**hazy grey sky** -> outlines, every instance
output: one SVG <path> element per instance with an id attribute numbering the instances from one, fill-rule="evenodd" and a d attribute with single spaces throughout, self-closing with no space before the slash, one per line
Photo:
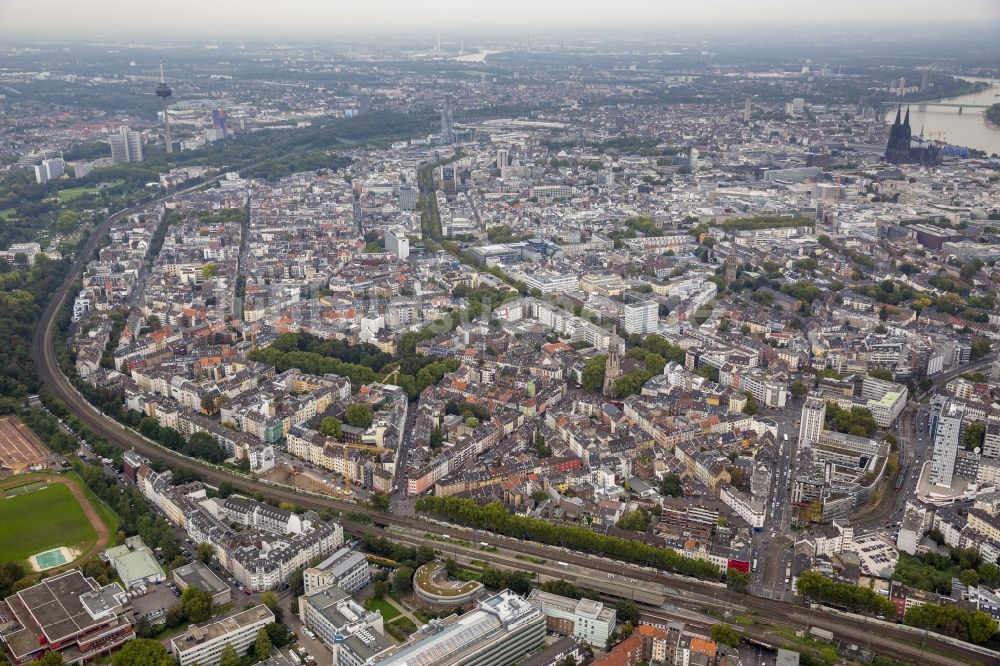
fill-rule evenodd
<path id="1" fill-rule="evenodd" d="M 903 16 L 914 21 L 941 20 L 1000 20 L 1000 0 L 838 0 L 819 2 L 800 0 L 276 0 L 37 0 L 0 0 L 0 31 L 144 35 L 163 33 L 176 35 L 246 32 L 257 34 L 332 33 L 356 30 L 445 30 L 448 26 L 508 27 L 652 24 L 675 22 L 796 21 L 881 21 Z"/>

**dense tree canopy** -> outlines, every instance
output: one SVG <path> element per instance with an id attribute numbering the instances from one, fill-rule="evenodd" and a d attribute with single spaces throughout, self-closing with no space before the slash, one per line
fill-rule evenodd
<path id="1" fill-rule="evenodd" d="M 927 603 L 912 606 L 905 612 L 904 623 L 911 626 L 927 629 L 963 640 L 981 644 L 990 641 L 997 632 L 998 624 L 988 613 L 976 610 L 966 610 L 952 604 L 937 604 Z"/>
<path id="2" fill-rule="evenodd" d="M 322 434 L 334 437 L 339 440 L 342 436 L 342 422 L 335 417 L 324 417 L 319 425 L 319 430 Z"/>
<path id="3" fill-rule="evenodd" d="M 338 340 L 324 340 L 308 334 L 300 333 L 283 334 L 273 343 L 265 348 L 252 350 L 247 357 L 275 366 L 279 373 L 293 367 L 314 375 L 333 374 L 349 378 L 353 388 L 382 380 L 396 367 L 400 372 L 394 381 L 414 400 L 425 387 L 438 383 L 445 374 L 455 370 L 460 364 L 459 360 L 417 356 L 414 349 L 417 342 L 425 338 L 424 332 L 403 334 L 399 344 L 400 356 L 395 358 L 370 345 L 348 345 Z M 433 336 L 432 328 L 426 329 Z"/>
<path id="4" fill-rule="evenodd" d="M 227 643 L 222 650 L 220 656 L 219 666 L 240 666 L 240 659 L 232 644 Z"/>
<path id="5" fill-rule="evenodd" d="M 711 639 L 717 643 L 727 645 L 733 647 L 738 647 L 741 641 L 741 635 L 730 625 L 721 623 L 719 624 L 714 624 L 711 629 Z"/>
<path id="6" fill-rule="evenodd" d="M 604 383 L 607 358 L 605 355 L 598 355 L 587 361 L 582 372 L 582 386 L 589 391 L 601 391 Z"/>
<path id="7" fill-rule="evenodd" d="M 398 594 L 407 594 L 412 591 L 412 584 L 414 572 L 414 568 L 404 565 L 397 568 L 393 575 L 392 582 L 393 590 Z"/>
<path id="8" fill-rule="evenodd" d="M 119 650 L 112 655 L 111 662 L 112 666 L 172 666 L 176 663 L 173 658 L 159 641 L 148 639 L 135 639 L 127 643 Z"/>
<path id="9" fill-rule="evenodd" d="M 266 628 L 261 628 L 257 633 L 254 645 L 254 655 L 258 661 L 265 661 L 269 656 L 272 649 L 272 644 Z"/>
<path id="10" fill-rule="evenodd" d="M 798 578 L 796 585 L 799 594 L 807 599 L 858 612 L 868 613 L 890 619 L 895 618 L 896 608 L 893 603 L 873 590 L 846 583 L 835 582 L 815 570 L 804 571 Z"/>
<path id="11" fill-rule="evenodd" d="M 842 409 L 834 402 L 827 402 L 826 427 L 834 431 L 859 436 L 869 436 L 876 432 L 878 427 L 871 412 L 867 408 L 855 405 L 849 410 Z"/>
<path id="12" fill-rule="evenodd" d="M 211 617 L 212 613 L 213 599 L 210 593 L 194 586 L 189 586 L 183 590 L 181 598 L 181 605 L 184 615 L 189 622 L 196 623 L 203 622 Z"/>
<path id="13" fill-rule="evenodd" d="M 471 500 L 451 496 L 447 497 L 424 496 L 417 500 L 416 508 L 418 512 L 429 513 L 454 523 L 530 541 L 562 546 L 574 550 L 603 555 L 633 563 L 642 563 L 666 570 L 710 580 L 719 580 L 719 569 L 714 564 L 682 557 L 676 551 L 636 541 L 600 534 L 583 527 L 555 525 L 543 519 L 517 516 L 512 514 L 501 504 L 494 502 L 484 505 L 480 505 Z"/>
<path id="14" fill-rule="evenodd" d="M 616 525 L 621 529 L 642 532 L 647 531 L 651 522 L 651 515 L 643 506 L 636 509 L 624 513 Z"/>
<path id="15" fill-rule="evenodd" d="M 659 490 L 662 495 L 673 497 L 683 497 L 683 488 L 680 476 L 674 473 L 666 473 L 661 481 Z"/>
<path id="16" fill-rule="evenodd" d="M 347 407 L 345 414 L 345 419 L 349 425 L 360 428 L 367 428 L 373 423 L 373 417 L 371 407 L 365 403 L 354 403 Z"/>

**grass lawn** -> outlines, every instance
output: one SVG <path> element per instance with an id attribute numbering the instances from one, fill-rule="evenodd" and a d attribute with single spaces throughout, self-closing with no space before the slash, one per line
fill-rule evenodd
<path id="1" fill-rule="evenodd" d="M 384 599 L 370 598 L 365 601 L 365 608 L 369 610 L 376 610 L 380 612 L 385 622 L 388 622 L 402 615 L 394 605 Z"/>
<path id="2" fill-rule="evenodd" d="M 88 194 L 95 194 L 101 192 L 102 188 L 117 187 L 125 182 L 121 179 L 117 179 L 107 183 L 101 183 L 95 186 L 69 188 L 61 190 L 57 193 L 58 198 L 61 203 L 69 201 Z"/>
<path id="3" fill-rule="evenodd" d="M 388 622 L 384 624 L 384 628 L 392 637 L 401 642 L 406 641 L 412 633 L 416 631 L 416 627 L 410 619 L 404 616 L 393 622 Z"/>
<path id="4" fill-rule="evenodd" d="M 391 623 L 395 627 L 401 628 L 402 630 L 406 631 L 408 635 L 416 631 L 417 627 L 409 618 L 404 616 L 399 618 Z"/>
<path id="5" fill-rule="evenodd" d="M 10 218 L 14 216 L 16 212 L 16 208 L 9 208 L 0 210 L 0 218 L 5 220 Z"/>
<path id="6" fill-rule="evenodd" d="M 69 546 L 84 551 L 96 541 L 97 535 L 68 488 L 60 484 L 53 484 L 46 489 L 10 498 L 0 499 L 0 562 L 22 561 L 34 554 L 59 546 Z"/>

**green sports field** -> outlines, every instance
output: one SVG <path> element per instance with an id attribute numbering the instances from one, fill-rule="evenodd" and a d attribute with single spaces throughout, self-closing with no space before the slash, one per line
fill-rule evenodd
<path id="1" fill-rule="evenodd" d="M 0 499 L 0 562 L 22 561 L 34 554 L 59 546 L 68 546 L 84 552 L 96 542 L 97 535 L 80 506 L 68 488 L 61 484 L 53 484 L 45 489 Z"/>

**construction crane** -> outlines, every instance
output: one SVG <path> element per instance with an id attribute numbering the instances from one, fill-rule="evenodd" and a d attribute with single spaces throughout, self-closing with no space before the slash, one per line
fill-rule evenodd
<path id="1" fill-rule="evenodd" d="M 399 367 L 398 365 L 382 379 L 381 383 L 386 384 L 390 378 L 393 379 L 392 385 L 398 385 Z"/>
<path id="2" fill-rule="evenodd" d="M 338 445 L 342 447 L 342 467 L 345 485 L 351 483 L 350 469 L 348 462 L 348 449 L 362 450 L 379 454 L 392 452 L 393 449 L 373 445 L 339 442 Z M 398 382 L 399 369 L 398 365 L 383 378 L 381 383 L 385 384 L 391 379 L 393 379 L 393 383 Z"/>

